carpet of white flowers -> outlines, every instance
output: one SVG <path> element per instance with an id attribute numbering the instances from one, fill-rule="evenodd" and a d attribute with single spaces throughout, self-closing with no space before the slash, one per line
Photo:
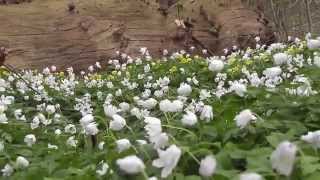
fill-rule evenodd
<path id="1" fill-rule="evenodd" d="M 99 63 L 89 67 L 87 72 L 82 72 L 76 75 L 70 67 L 64 72 L 57 72 L 55 67 L 46 68 L 40 73 L 36 71 L 22 71 L 22 78 L 4 68 L 0 71 L 0 166 L 2 179 L 37 180 L 77 179 L 152 180 L 160 179 L 179 180 L 198 180 L 203 179 L 226 180 L 230 179 L 251 180 L 303 180 L 320 180 L 320 94 L 320 39 L 308 39 L 304 41 L 296 40 L 290 44 L 275 43 L 268 47 L 257 45 L 256 49 L 239 50 L 226 57 L 210 57 L 203 52 L 202 57 L 183 51 L 169 55 L 166 50 L 162 59 L 152 59 L 146 48 L 141 48 L 141 58 L 132 58 L 124 54 L 120 54 L 120 60 L 110 60 L 108 67 L 102 71 Z"/>

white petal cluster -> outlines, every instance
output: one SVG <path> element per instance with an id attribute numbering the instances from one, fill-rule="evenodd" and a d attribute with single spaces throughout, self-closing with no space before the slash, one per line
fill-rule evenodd
<path id="1" fill-rule="evenodd" d="M 166 133 L 162 132 L 161 120 L 157 118 L 153 117 L 146 117 L 144 121 L 146 123 L 145 127 L 144 127 L 147 133 L 149 140 L 154 146 L 155 149 L 162 148 L 168 145 L 168 141 L 169 139 Z"/>
<path id="2" fill-rule="evenodd" d="M 172 145 L 169 147 L 164 151 L 159 149 L 158 152 L 158 154 L 159 158 L 153 161 L 152 164 L 154 166 L 158 168 L 162 168 L 161 175 L 162 178 L 166 178 L 167 177 L 171 174 L 173 170 L 177 165 L 180 159 L 181 153 L 182 153 L 180 147 L 179 149 L 176 145 Z"/>
<path id="3" fill-rule="evenodd" d="M 95 123 L 94 118 L 92 114 L 88 114 L 86 115 L 80 119 L 80 124 L 81 124 L 83 129 L 84 129 L 86 134 L 89 135 L 94 135 L 98 134 L 99 130 L 98 130 L 96 122 Z"/>
<path id="4" fill-rule="evenodd" d="M 198 122 L 198 118 L 197 118 L 196 114 L 195 114 L 192 112 L 188 111 L 188 112 L 185 113 L 187 114 L 184 114 L 181 120 L 182 124 L 185 126 L 193 126 Z"/>
<path id="5" fill-rule="evenodd" d="M 247 109 L 242 111 L 239 114 L 235 116 L 234 120 L 236 121 L 236 125 L 240 128 L 241 128 L 241 129 L 246 127 L 251 121 L 255 121 L 257 119 L 255 115 L 250 111 L 252 110 Z"/>
<path id="6" fill-rule="evenodd" d="M 279 174 L 287 176 L 290 176 L 293 170 L 296 157 L 297 148 L 296 145 L 288 141 L 283 141 L 285 142 L 281 142 L 277 147 L 276 150 L 273 151 L 270 158 L 272 166 L 272 168 L 276 170 Z"/>
<path id="7" fill-rule="evenodd" d="M 241 174 L 240 175 L 239 180 L 263 180 L 263 177 L 259 174 L 250 172 L 246 172 Z"/>
<path id="8" fill-rule="evenodd" d="M 309 132 L 305 135 L 301 136 L 301 140 L 305 141 L 305 142 L 309 143 L 316 148 L 320 148 L 320 130 L 312 132 Z"/>
<path id="9" fill-rule="evenodd" d="M 181 112 L 183 110 L 183 106 L 184 106 L 183 102 L 179 100 L 177 100 L 171 101 L 167 99 L 165 100 L 160 101 L 159 106 L 160 106 L 160 110 L 163 112 Z"/>
<path id="10" fill-rule="evenodd" d="M 217 165 L 217 162 L 214 156 L 213 155 L 209 155 L 207 156 L 203 159 L 202 159 L 200 163 L 199 174 L 204 177 L 209 177 L 213 175 L 215 173 Z"/>
<path id="11" fill-rule="evenodd" d="M 208 67 L 210 71 L 215 72 L 219 72 L 223 70 L 224 66 L 224 62 L 222 60 L 214 59 L 210 61 L 209 62 L 209 67 Z"/>
<path id="12" fill-rule="evenodd" d="M 188 96 L 190 95 L 192 91 L 192 87 L 188 84 L 184 83 L 181 83 L 179 88 L 177 89 L 177 93 L 181 96 Z"/>
<path id="13" fill-rule="evenodd" d="M 36 139 L 35 135 L 31 134 L 29 134 L 25 136 L 24 141 L 27 145 L 27 146 L 31 147 L 32 145 L 36 143 Z"/>
<path id="14" fill-rule="evenodd" d="M 116 162 L 116 163 L 122 171 L 123 171 L 128 174 L 136 174 L 142 172 L 145 168 L 145 166 L 142 160 L 136 156 L 134 155 L 130 155 L 132 156 L 123 157 L 125 158 L 119 159 Z"/>
<path id="15" fill-rule="evenodd" d="M 109 124 L 110 129 L 114 130 L 115 131 L 119 131 L 123 129 L 126 125 L 126 120 L 121 116 L 117 114 L 114 114 L 112 117 L 112 119 Z"/>

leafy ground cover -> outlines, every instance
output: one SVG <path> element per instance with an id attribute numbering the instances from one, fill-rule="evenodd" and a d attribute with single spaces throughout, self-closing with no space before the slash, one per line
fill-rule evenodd
<path id="1" fill-rule="evenodd" d="M 320 40 L 307 38 L 305 41 L 297 40 L 289 44 L 276 43 L 268 47 L 257 44 L 257 49 L 237 50 L 225 57 L 207 57 L 204 49 L 202 57 L 192 56 L 184 51 L 176 52 L 169 56 L 166 50 L 162 59 L 152 59 L 147 50 L 142 48 L 140 58 L 132 58 L 122 53 L 120 60 L 110 60 L 107 70 L 98 71 L 101 67 L 99 63 L 89 67 L 87 71 L 76 76 L 71 67 L 64 72 L 57 72 L 55 67 L 46 68 L 41 72 L 24 70 L 22 74 L 25 81 L 5 69 L 1 69 L 0 90 L 0 164 L 3 179 L 44 179 L 48 180 L 61 179 L 166 179 L 187 180 L 210 179 L 270 180 L 291 179 L 317 180 L 320 176 L 319 150 L 320 144 L 320 97 L 318 92 L 320 88 Z"/>

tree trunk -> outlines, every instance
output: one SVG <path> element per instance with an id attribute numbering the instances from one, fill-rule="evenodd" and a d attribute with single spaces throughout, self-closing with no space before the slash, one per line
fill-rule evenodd
<path id="1" fill-rule="evenodd" d="M 254 46 L 254 37 L 260 36 L 263 42 L 271 42 L 275 40 L 274 35 L 264 17 L 262 12 L 249 9 L 242 4 L 241 0 L 182 0 L 178 2 L 174 0 L 84 0 L 74 1 L 74 7 L 70 11 L 70 1 L 66 0 L 53 1 L 49 0 L 34 0 L 30 3 L 22 3 L 18 5 L 0 5 L 0 46 L 5 46 L 11 50 L 7 58 L 7 63 L 19 68 L 43 68 L 48 66 L 55 65 L 59 68 L 64 68 L 72 66 L 78 70 L 83 69 L 97 61 L 106 64 L 107 60 L 118 58 L 116 51 L 134 56 L 138 54 L 139 47 L 147 47 L 152 55 L 156 57 L 161 56 L 163 49 L 167 49 L 171 52 L 182 49 L 188 50 L 193 45 L 196 49 L 193 53 L 200 53 L 202 49 L 206 49 L 213 54 L 221 54 L 225 48 L 229 48 L 235 45 L 239 47 Z M 183 22 L 183 26 L 177 26 L 176 20 Z"/>

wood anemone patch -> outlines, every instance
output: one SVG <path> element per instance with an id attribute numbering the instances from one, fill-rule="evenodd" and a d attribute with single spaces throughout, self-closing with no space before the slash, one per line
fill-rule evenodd
<path id="1" fill-rule="evenodd" d="M 167 49 L 171 52 L 182 49 L 188 49 L 192 46 L 196 47 L 194 53 L 199 53 L 203 49 L 207 49 L 210 54 L 221 54 L 224 48 L 228 48 L 234 45 L 242 47 L 254 45 L 254 37 L 260 36 L 263 42 L 274 42 L 274 36 L 270 28 L 264 19 L 263 13 L 249 9 L 242 4 L 240 0 L 208 0 L 184 1 L 178 2 L 166 0 L 121 0 L 95 1 L 79 0 L 71 5 L 69 0 L 54 1 L 50 0 L 34 0 L 30 3 L 24 3 L 12 6 L 0 6 L 0 45 L 11 49 L 6 62 L 16 67 L 23 68 L 43 68 L 54 64 L 59 68 L 74 67 L 78 70 L 83 69 L 97 61 L 102 61 L 102 65 L 110 58 L 118 58 L 114 52 L 118 51 L 136 56 L 140 47 L 147 47 L 152 55 L 160 57 L 163 49 Z"/>

